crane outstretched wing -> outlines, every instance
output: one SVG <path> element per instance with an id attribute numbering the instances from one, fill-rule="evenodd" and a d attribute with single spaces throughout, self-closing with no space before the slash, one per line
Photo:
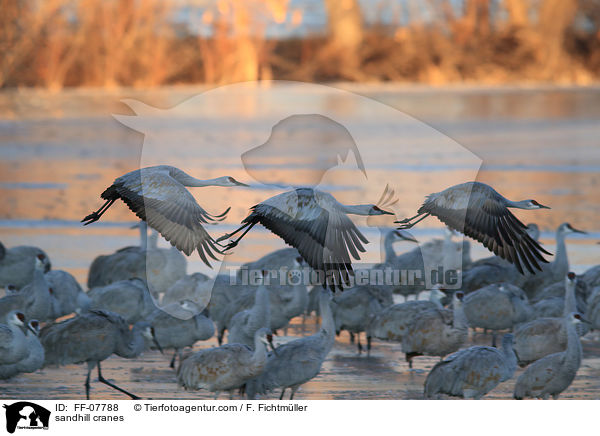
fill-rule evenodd
<path id="1" fill-rule="evenodd" d="M 542 270 L 538 262 L 548 263 L 541 253 L 552 255 L 542 248 L 540 244 L 527 233 L 527 228 L 496 196 L 484 196 L 476 192 L 472 192 L 468 202 L 453 202 L 441 197 L 432 197 L 425 201 L 418 212 L 434 215 L 449 227 L 477 240 L 496 255 L 514 264 L 521 274 L 523 274 L 523 266 L 531 273 L 535 273 L 534 268 Z"/>
<path id="2" fill-rule="evenodd" d="M 347 285 L 353 272 L 350 256 L 358 260 L 360 252 L 366 251 L 362 244 L 369 242 L 331 196 L 306 188 L 280 194 L 252 207 L 252 213 L 242 222 L 246 225 L 259 223 L 280 237 L 288 244 L 296 248 L 300 254 L 313 269 L 324 276 L 325 282 L 331 287 L 341 287 L 343 283 Z"/>
<path id="3" fill-rule="evenodd" d="M 195 249 L 207 266 L 212 267 L 206 255 L 213 259 L 218 260 L 213 252 L 222 254 L 215 241 L 206 231 L 202 225 L 215 220 L 226 214 L 229 209 L 219 216 L 210 215 L 199 205 L 189 191 L 167 173 L 161 172 L 153 172 L 147 176 L 142 173 L 137 174 L 133 177 L 119 178 L 102 194 L 103 198 L 110 197 L 110 193 L 105 197 L 106 192 L 112 189 L 139 218 L 145 221 L 175 247 L 189 256 Z"/>

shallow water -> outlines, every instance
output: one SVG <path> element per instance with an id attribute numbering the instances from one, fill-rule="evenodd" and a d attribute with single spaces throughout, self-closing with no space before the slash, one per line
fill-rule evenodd
<path id="1" fill-rule="evenodd" d="M 114 178 L 143 164 L 163 160 L 182 166 L 203 179 L 227 174 L 252 185 L 252 189 L 223 192 L 223 188 L 205 188 L 193 191 L 200 204 L 213 213 L 233 206 L 225 222 L 208 229 L 214 236 L 233 229 L 246 214 L 249 206 L 281 191 L 257 182 L 257 177 L 290 184 L 289 175 L 313 177 L 293 156 L 277 156 L 248 173 L 240 163 L 240 154 L 266 141 L 273 123 L 284 117 L 265 109 L 265 101 L 277 107 L 291 95 L 302 109 L 337 115 L 347 123 L 365 161 L 368 181 L 357 171 L 354 156 L 324 177 L 321 185 L 346 203 L 376 202 L 386 183 L 391 185 L 400 201 L 393 209 L 399 218 L 413 213 L 426 193 L 476 176 L 511 199 L 533 198 L 552 207 L 551 211 L 517 211 L 524 222 L 537 222 L 543 230 L 541 240 L 553 252 L 555 227 L 566 221 L 590 233 L 568 238 L 570 268 L 579 273 L 600 262 L 599 194 L 600 172 L 600 88 L 570 89 L 467 88 L 434 90 L 385 86 L 339 85 L 335 93 L 316 88 L 280 96 L 277 85 L 262 91 L 265 100 L 255 101 L 250 93 L 214 97 L 208 108 L 192 98 L 204 89 L 184 87 L 145 91 L 66 91 L 55 95 L 36 91 L 0 92 L 0 239 L 6 246 L 37 245 L 49 254 L 54 268 L 70 271 L 84 286 L 89 266 L 95 257 L 138 242 L 138 232 L 129 228 L 135 221 L 123 204 L 114 205 L 101 222 L 82 228 L 78 220 L 101 205 L 99 194 Z M 316 379 L 302 387 L 298 398 L 420 398 L 425 374 L 409 372 L 397 344 L 376 344 L 372 358 L 358 357 L 343 333 Z M 102 366 L 106 375 L 144 398 L 210 398 L 208 393 L 188 393 L 177 389 L 166 358 L 152 351 L 133 361 L 113 357 Z M 81 365 L 20 376 L 11 382 L 0 382 L 0 396 L 31 398 L 80 398 L 85 371 Z M 564 398 L 597 398 L 599 390 L 600 355 L 595 337 L 584 341 L 584 362 L 574 385 L 564 394 Z M 236 266 L 282 246 L 281 240 L 256 227 L 227 259 L 227 265 Z M 146 136 L 119 123 L 111 114 L 133 115 L 121 98 L 133 98 L 162 109 L 175 109 L 121 120 L 146 132 Z M 371 242 L 363 261 L 378 262 L 380 229 L 392 225 L 391 220 L 362 222 L 365 234 Z M 430 218 L 412 231 L 421 242 L 443 235 L 441 224 Z M 93 386 L 94 398 L 121 398 L 120 394 L 97 384 Z M 509 398 L 514 379 L 495 389 L 488 398 Z M 384 109 L 343 93 L 341 89 L 372 98 L 388 106 Z M 193 255 L 188 261 L 188 272 L 210 271 Z M 437 359 L 421 358 L 417 367 L 428 370 Z M 472 255 L 477 258 L 489 255 L 484 248 L 473 244 Z M 458 151 L 447 154 L 439 144 L 455 144 Z M 402 112 L 400 129 L 389 106 Z M 401 242 L 395 245 L 399 253 L 413 247 Z M 479 172 L 476 155 L 482 160 Z"/>

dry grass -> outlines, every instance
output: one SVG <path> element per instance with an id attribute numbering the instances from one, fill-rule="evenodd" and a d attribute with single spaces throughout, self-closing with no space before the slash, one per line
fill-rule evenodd
<path id="1" fill-rule="evenodd" d="M 266 25 L 271 22 L 285 23 L 290 29 L 302 22 L 302 10 L 290 10 L 289 0 L 218 0 L 204 12 L 201 20 L 210 30 L 209 36 L 200 36 L 188 27 L 173 21 L 174 5 L 164 0 L 0 0 L 0 87 L 31 86 L 59 89 L 65 86 L 87 86 L 108 87 L 123 86 L 148 87 L 181 83 L 212 83 L 219 84 L 265 79 L 380 81 L 420 82 L 434 84 L 457 82 L 501 83 L 531 81 L 586 84 L 598 80 L 600 73 L 600 0 L 502 0 L 502 10 L 491 14 L 490 0 L 465 0 L 463 12 L 457 13 L 446 0 L 429 0 L 407 10 L 409 25 L 358 27 L 355 13 L 349 26 L 329 24 L 329 35 L 310 35 L 300 39 L 270 39 L 265 37 Z M 575 31 L 572 23 L 584 18 L 592 25 L 585 31 Z M 338 36 L 352 28 L 356 31 L 345 46 Z M 342 14 L 331 19 L 347 20 Z M 351 7 L 355 0 L 343 0 Z M 540 17 L 534 23 L 530 16 Z M 423 20 L 424 14 L 434 19 Z"/>

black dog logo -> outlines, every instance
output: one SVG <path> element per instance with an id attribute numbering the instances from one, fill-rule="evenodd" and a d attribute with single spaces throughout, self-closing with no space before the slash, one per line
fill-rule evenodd
<path id="1" fill-rule="evenodd" d="M 20 428 L 34 429 L 39 428 L 47 429 L 49 425 L 50 411 L 34 403 L 24 401 L 20 402 L 17 402 L 10 405 L 4 405 L 6 417 L 6 428 L 8 432 L 12 434 L 18 426 Z"/>

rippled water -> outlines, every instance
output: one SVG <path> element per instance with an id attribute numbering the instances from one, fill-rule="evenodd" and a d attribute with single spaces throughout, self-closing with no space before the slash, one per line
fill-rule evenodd
<path id="1" fill-rule="evenodd" d="M 257 100 L 253 93 L 214 98 L 206 106 L 191 98 L 204 90 L 197 88 L 169 88 L 152 91 L 67 91 L 57 94 L 29 91 L 0 93 L 0 240 L 7 246 L 37 244 L 51 256 L 53 267 L 70 271 L 85 285 L 89 265 L 97 255 L 109 253 L 123 246 L 138 244 L 137 231 L 128 228 L 135 222 L 125 206 L 116 203 L 100 222 L 82 229 L 78 220 L 101 205 L 99 194 L 116 177 L 139 166 L 164 159 L 204 179 L 227 174 L 252 184 L 252 189 L 223 192 L 223 188 L 204 188 L 193 191 L 200 203 L 212 213 L 233 206 L 225 223 L 209 228 L 214 236 L 230 230 L 246 215 L 248 207 L 279 191 L 259 183 L 256 177 L 290 183 L 289 176 L 306 177 L 306 169 L 290 156 L 276 156 L 256 168 L 251 177 L 242 167 L 239 155 L 265 142 L 279 115 L 264 108 L 266 103 L 286 106 L 284 114 L 293 113 L 296 107 L 316 113 L 334 114 L 345 120 L 365 160 L 369 182 L 361 176 L 352 157 L 325 177 L 320 185 L 346 203 L 376 202 L 386 183 L 394 188 L 400 201 L 394 210 L 398 216 L 407 216 L 419 206 L 424 194 L 448 185 L 473 178 L 493 185 L 499 192 L 513 199 L 533 198 L 552 207 L 550 211 L 520 211 L 516 214 L 526 222 L 537 222 L 543 230 L 541 241 L 553 252 L 555 227 L 566 221 L 590 233 L 568 240 L 569 259 L 576 273 L 600 262 L 599 187 L 600 177 L 600 89 L 431 89 L 357 85 L 340 85 L 336 92 L 316 89 L 292 91 L 281 96 L 276 85 L 261 91 L 262 100 Z M 303 388 L 303 398 L 419 398 L 424 374 L 408 373 L 397 344 L 378 345 L 372 359 L 358 358 L 344 336 L 337 344 L 318 378 Z M 161 356 L 151 353 L 133 362 L 111 357 L 105 371 L 135 391 L 151 397 L 199 397 L 172 389 L 173 376 Z M 44 373 L 18 377 L 17 383 L 0 383 L 0 390 L 16 396 L 78 397 L 79 383 L 70 379 L 70 371 L 46 369 Z M 282 241 L 256 227 L 227 261 L 234 266 L 282 246 Z M 121 98 L 136 99 L 165 111 L 120 120 L 146 132 L 146 136 L 123 125 L 111 114 L 134 115 Z M 598 395 L 598 360 L 584 360 L 585 377 L 577 389 L 586 397 Z M 364 232 L 371 242 L 365 261 L 378 261 L 380 228 L 391 225 L 391 220 L 369 223 Z M 431 218 L 413 230 L 420 242 L 442 235 L 442 226 Z M 369 97 L 388 106 L 379 113 L 354 94 Z M 195 255 L 189 259 L 188 272 L 207 271 Z M 441 145 L 449 143 L 465 152 L 446 153 Z M 507 386 L 490 397 L 505 398 L 511 391 Z M 474 245 L 473 258 L 487 255 L 485 249 Z M 104 398 L 117 396 L 114 392 L 95 386 Z M 391 107 L 403 113 L 400 125 L 396 124 Z M 430 367 L 436 359 L 423 359 L 423 368 Z M 83 378 L 84 368 L 72 369 Z M 397 244 L 398 251 L 413 248 Z M 592 343 L 586 346 L 598 356 Z M 27 388 L 21 394 L 16 386 Z M 53 383 L 42 382 L 49 376 Z M 355 93 L 346 95 L 340 89 Z"/>

